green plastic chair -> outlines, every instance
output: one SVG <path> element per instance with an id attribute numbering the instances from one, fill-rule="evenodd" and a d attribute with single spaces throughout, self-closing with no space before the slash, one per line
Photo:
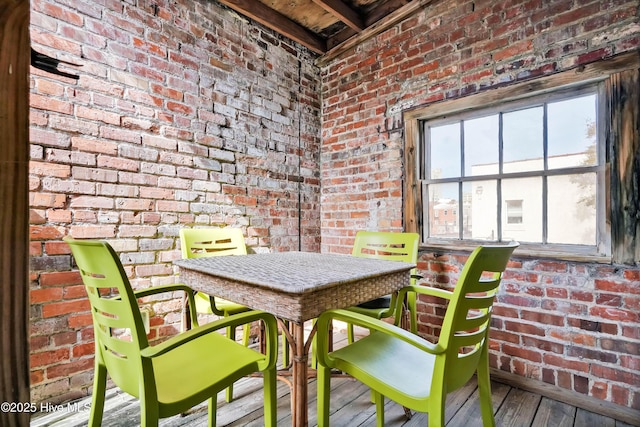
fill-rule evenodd
<path id="1" fill-rule="evenodd" d="M 247 255 L 246 247 L 241 228 L 200 228 L 188 229 L 184 228 L 180 230 L 181 251 L 183 259 L 235 255 Z M 204 314 L 213 314 L 223 317 L 252 310 L 246 306 L 198 292 L 195 295 L 196 312 Z M 244 330 L 243 343 L 247 347 L 249 336 L 249 325 L 246 325 Z M 228 336 L 235 341 L 235 330 L 228 330 Z"/>
<path id="2" fill-rule="evenodd" d="M 186 228 L 180 229 L 181 252 L 184 259 L 220 256 L 247 255 L 247 250 L 242 230 L 238 228 L 227 227 L 223 228 Z M 249 307 L 219 298 L 214 297 L 201 292 L 196 292 L 195 297 L 196 312 L 203 314 L 214 314 L 218 316 L 225 317 L 238 313 L 250 311 Z M 245 324 L 243 330 L 243 344 L 248 347 L 250 334 L 250 324 Z M 283 334 L 283 364 L 288 365 L 288 348 Z M 228 327 L 226 331 L 228 338 L 236 340 L 236 332 L 234 327 Z M 226 401 L 230 403 L 233 399 L 233 386 L 229 386 L 226 393 Z M 193 325 L 198 325 L 196 320 Z"/>
<path id="3" fill-rule="evenodd" d="M 491 397 L 488 356 L 489 331 L 493 302 L 510 255 L 519 244 L 513 243 L 508 245 L 479 247 L 471 254 L 462 271 L 458 282 L 453 292 L 429 287 L 410 286 L 400 291 L 399 299 L 408 292 L 440 297 L 449 300 L 438 342 L 434 344 L 399 327 L 397 318 L 394 325 L 349 310 L 333 310 L 323 313 L 318 320 L 318 423 L 320 427 L 329 425 L 329 401 L 331 369 L 343 371 L 369 386 L 373 392 L 377 415 L 377 426 L 384 426 L 384 396 L 410 409 L 428 413 L 430 427 L 444 426 L 446 395 L 466 384 L 475 373 L 478 380 L 482 418 L 485 426 L 495 426 Z M 328 352 L 329 324 L 335 319 L 358 325 L 373 330 L 372 334 L 333 352 Z"/>
<path id="4" fill-rule="evenodd" d="M 180 229 L 181 252 L 184 259 L 220 256 L 239 255 L 247 255 L 246 247 L 242 230 L 237 228 L 226 227 L 228 228 L 206 228 Z M 197 313 L 206 314 L 214 314 L 218 316 L 225 317 L 244 312 L 251 311 L 249 307 L 205 294 L 201 292 L 195 292 L 195 304 Z M 245 324 L 243 328 L 243 345 L 248 346 L 250 334 L 250 324 Z M 229 326 L 226 330 L 227 337 L 236 340 L 236 329 Z M 226 401 L 230 403 L 233 399 L 233 385 L 226 390 Z"/>
<path id="5" fill-rule="evenodd" d="M 412 263 L 417 263 L 419 243 L 419 235 L 415 233 L 385 232 L 359 231 L 356 235 L 352 252 L 352 256 L 367 258 L 382 259 Z M 396 295 L 387 295 L 349 308 L 349 310 L 378 319 L 397 316 L 401 315 L 401 310 L 396 311 L 397 307 L 402 309 L 402 299 L 396 304 Z M 417 333 L 416 295 L 412 293 L 407 295 L 407 307 L 410 318 L 409 325 L 412 332 Z M 352 343 L 354 339 L 353 325 L 349 324 L 347 328 L 348 342 Z M 411 273 L 411 285 L 415 285 L 416 280 L 422 277 L 415 274 L 414 269 Z"/>
<path id="6" fill-rule="evenodd" d="M 89 426 L 100 426 L 104 409 L 107 373 L 119 388 L 141 400 L 141 426 L 157 426 L 159 419 L 179 414 L 208 399 L 208 426 L 215 426 L 217 394 L 238 379 L 255 372 L 262 372 L 264 379 L 264 408 L 265 424 L 276 426 L 277 404 L 276 386 L 277 320 L 268 313 L 254 311 L 230 316 L 172 337 L 158 345 L 150 346 L 145 331 L 137 299 L 162 292 L 184 291 L 190 304 L 194 305 L 193 290 L 185 285 L 166 285 L 134 292 L 131 287 L 117 254 L 108 243 L 100 241 L 81 241 L 68 238 L 64 239 L 70 246 L 86 289 L 91 307 L 95 339 L 95 367 L 93 393 Z M 256 321 L 264 322 L 266 334 L 266 354 L 255 351 L 228 339 L 216 331 L 229 327 L 234 327 Z"/>

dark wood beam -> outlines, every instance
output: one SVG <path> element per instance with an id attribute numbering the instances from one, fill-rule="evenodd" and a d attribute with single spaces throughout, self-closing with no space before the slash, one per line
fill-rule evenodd
<path id="1" fill-rule="evenodd" d="M 221 3 L 226 5 L 238 12 L 295 41 L 305 46 L 315 52 L 321 54 L 326 53 L 326 42 L 320 37 L 275 10 L 256 0 L 220 0 Z"/>
<path id="2" fill-rule="evenodd" d="M 370 27 L 397 10 L 407 5 L 411 1 L 407 0 L 390 0 L 383 3 L 369 12 L 364 18 L 363 24 L 364 28 Z M 352 27 L 353 28 L 346 28 L 330 37 L 327 41 L 327 49 L 330 50 L 345 41 L 359 33 L 362 30 L 358 31 Z"/>
<path id="3" fill-rule="evenodd" d="M 612 142 L 609 150 L 610 170 L 612 254 L 614 263 L 622 263 L 634 265 L 640 261 L 640 121 L 640 72 L 637 67 L 614 74 L 607 83 L 606 90 L 611 101 L 609 105 L 610 122 L 611 124 L 607 138 Z"/>
<path id="4" fill-rule="evenodd" d="M 406 0 L 391 0 L 388 5 L 386 3 L 375 9 L 365 17 L 364 22 L 366 29 L 357 33 L 349 27 L 327 40 L 328 52 L 321 57 L 317 61 L 320 65 L 325 64 L 357 45 L 395 25 L 430 4 L 434 0 L 413 0 L 407 3 Z M 393 9 L 396 5 L 400 8 Z"/>
<path id="5" fill-rule="evenodd" d="M 0 401 L 18 404 L 28 404 L 30 400 L 29 365 L 29 207 L 28 179 L 29 145 L 29 77 L 30 51 L 29 30 L 30 0 L 0 0 L 0 136 L 0 234 L 0 318 Z M 4 405 L 0 415 L 0 426 L 29 426 L 30 410 L 15 410 L 13 406 L 6 411 Z"/>
<path id="6" fill-rule="evenodd" d="M 389 0 L 382 3 L 375 8 L 370 11 L 365 18 L 365 26 L 370 26 L 411 2 L 411 0 Z"/>
<path id="7" fill-rule="evenodd" d="M 313 2 L 332 14 L 337 17 L 351 28 L 359 32 L 360 31 L 364 30 L 365 26 L 363 20 L 357 12 L 340 0 L 313 0 Z"/>

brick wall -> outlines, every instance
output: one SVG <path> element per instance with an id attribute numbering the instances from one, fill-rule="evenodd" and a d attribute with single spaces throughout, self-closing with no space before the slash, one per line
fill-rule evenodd
<path id="1" fill-rule="evenodd" d="M 400 131 L 403 110 L 565 70 L 640 47 L 640 21 L 637 1 L 487 1 L 451 0 L 432 2 L 420 12 L 322 66 L 322 193 L 321 200 L 322 252 L 349 252 L 356 229 L 402 230 L 402 135 Z M 514 258 L 497 301 L 490 362 L 494 367 L 640 410 L 640 267 Z M 423 253 L 419 265 L 428 282 L 445 287 L 453 286 L 467 254 Z M 426 299 L 420 305 L 422 334 L 436 334 L 443 308 Z"/>
<path id="2" fill-rule="evenodd" d="M 80 74 L 78 82 L 32 69 L 30 202 L 31 206 L 31 361 L 32 401 L 53 403 L 86 394 L 93 375 L 93 333 L 85 292 L 62 236 L 107 239 L 113 243 L 135 288 L 175 281 L 172 261 L 180 256 L 177 238 L 180 227 L 226 225 L 243 228 L 248 245 L 255 251 L 319 250 L 319 147 L 320 107 L 319 72 L 309 52 L 208 0 L 148 1 L 33 0 L 30 31 L 33 45 L 40 52 L 83 66 L 69 71 Z M 175 302 L 159 300 L 153 304 L 152 339 L 175 333 L 179 316 Z"/>

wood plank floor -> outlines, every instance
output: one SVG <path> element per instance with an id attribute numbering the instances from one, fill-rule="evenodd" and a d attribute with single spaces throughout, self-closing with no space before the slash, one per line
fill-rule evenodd
<path id="1" fill-rule="evenodd" d="M 497 426 L 502 427 L 591 427 L 629 427 L 630 425 L 622 422 L 498 382 L 492 381 L 493 406 Z M 331 425 L 339 427 L 375 426 L 375 407 L 370 401 L 369 389 L 354 379 L 348 378 L 333 378 L 332 382 L 331 401 Z M 263 409 L 262 378 L 244 378 L 235 384 L 234 401 L 226 404 L 223 391 L 218 396 L 217 426 L 263 426 L 262 413 Z M 447 399 L 446 416 L 446 427 L 482 426 L 476 381 L 472 379 L 466 386 L 450 394 Z M 107 401 L 102 425 L 106 427 L 126 427 L 138 425 L 140 410 L 138 401 L 115 388 L 107 391 Z M 87 426 L 91 398 L 86 398 L 60 407 L 47 413 L 36 414 L 31 421 L 31 427 L 57 426 L 62 427 Z M 415 413 L 409 421 L 405 416 L 402 407 L 391 401 L 387 401 L 385 407 L 385 425 L 395 427 L 428 426 L 427 414 Z M 160 425 L 168 427 L 189 426 L 207 426 L 207 404 L 200 404 L 187 414 L 162 420 Z M 291 426 L 290 395 L 289 387 L 284 381 L 278 381 L 278 426 Z M 316 426 L 316 379 L 311 379 L 309 385 L 309 426 Z M 336 341 L 337 346 L 344 344 L 344 336 L 340 333 Z"/>

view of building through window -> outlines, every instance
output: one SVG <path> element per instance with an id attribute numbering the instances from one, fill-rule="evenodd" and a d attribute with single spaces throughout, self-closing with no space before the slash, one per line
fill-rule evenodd
<path id="1" fill-rule="evenodd" d="M 597 150 L 597 94 L 593 91 L 570 98 L 536 100 L 529 105 L 518 104 L 518 109 L 476 113 L 476 117 L 448 118 L 446 122 L 436 120 L 424 122 L 423 197 L 427 208 L 424 212 L 428 238 L 445 239 L 465 239 L 495 241 L 517 240 L 523 242 L 558 244 L 597 245 L 597 225 L 598 217 L 597 200 L 599 165 Z"/>

